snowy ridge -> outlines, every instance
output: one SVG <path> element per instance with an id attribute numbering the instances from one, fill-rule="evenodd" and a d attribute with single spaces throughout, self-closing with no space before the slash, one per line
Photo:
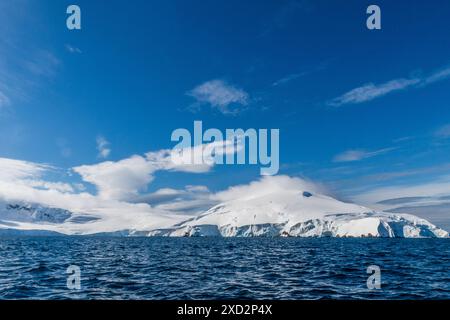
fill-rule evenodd
<path id="1" fill-rule="evenodd" d="M 0 203 L 0 219 L 5 221 L 26 222 L 39 222 L 58 223 L 62 223 L 72 217 L 72 213 L 70 211 L 58 208 L 52 208 L 43 206 L 38 204 L 22 203 L 17 202 L 15 203 Z"/>
<path id="2" fill-rule="evenodd" d="M 276 236 L 307 237 L 405 237 L 410 238 L 433 237 L 448 237 L 448 233 L 425 220 L 409 214 L 394 214 L 374 211 L 365 207 L 339 201 L 326 196 L 305 191 L 285 191 L 262 195 L 257 197 L 234 200 L 217 205 L 195 218 L 170 228 L 151 231 L 148 236 L 212 236 L 235 237 L 252 237 L 261 236 L 272 237 Z"/>

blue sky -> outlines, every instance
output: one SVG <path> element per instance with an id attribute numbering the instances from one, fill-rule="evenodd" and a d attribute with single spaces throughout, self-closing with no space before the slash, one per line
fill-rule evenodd
<path id="1" fill-rule="evenodd" d="M 192 129 L 194 120 L 202 120 L 206 128 L 280 128 L 280 174 L 303 177 L 325 185 L 331 193 L 343 199 L 375 202 L 390 198 L 415 197 L 432 197 L 432 206 L 449 206 L 441 198 L 450 193 L 450 39 L 449 3 L 443 1 L 434 6 L 423 1 L 375 1 L 382 11 L 382 30 L 366 29 L 366 8 L 373 1 L 163 1 L 76 1 L 82 12 L 82 30 L 70 31 L 65 27 L 66 9 L 71 1 L 1 1 L 0 10 L 0 157 L 49 164 L 62 170 L 109 161 L 115 162 L 137 155 L 173 147 L 170 136 L 175 128 Z M 202 185 L 213 191 L 259 179 L 259 166 L 217 166 L 204 173 L 157 171 L 147 183 L 145 193 L 164 188 L 182 189 L 189 185 Z M 195 90 L 213 82 L 212 90 L 225 90 L 228 96 L 215 101 L 211 92 L 202 98 Z M 95 193 L 100 186 L 75 174 L 59 178 L 71 183 L 84 183 L 88 191 Z M 448 224 L 448 210 L 434 220 Z M 385 189 L 393 186 L 405 191 L 391 194 Z"/>

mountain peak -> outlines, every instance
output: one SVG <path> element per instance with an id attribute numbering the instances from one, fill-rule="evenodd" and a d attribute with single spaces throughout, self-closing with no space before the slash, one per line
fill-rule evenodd
<path id="1" fill-rule="evenodd" d="M 438 228 L 425 220 L 409 214 L 397 214 L 375 211 L 366 207 L 340 201 L 321 194 L 313 194 L 307 191 L 277 191 L 257 197 L 248 197 L 238 198 L 218 204 L 197 217 L 180 224 L 173 228 L 163 229 L 152 231 L 149 235 L 182 236 L 240 236 L 244 237 L 257 236 L 328 237 L 448 237 L 448 233 Z"/>

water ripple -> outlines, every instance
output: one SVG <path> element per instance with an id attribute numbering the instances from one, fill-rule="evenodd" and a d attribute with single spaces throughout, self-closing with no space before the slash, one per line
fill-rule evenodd
<path id="1" fill-rule="evenodd" d="M 0 299 L 450 299 L 450 241 L 446 239 L 305 239 L 278 238 L 234 239 L 212 238 L 50 238 L 0 238 Z M 366 284 L 367 277 L 366 268 L 374 264 L 380 266 L 382 273 L 382 290 L 368 290 Z M 66 268 L 70 265 L 78 265 L 82 270 L 81 291 L 68 291 Z"/>

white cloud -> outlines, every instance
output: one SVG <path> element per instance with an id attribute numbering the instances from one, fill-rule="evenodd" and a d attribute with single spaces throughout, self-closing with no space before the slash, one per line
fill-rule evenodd
<path id="1" fill-rule="evenodd" d="M 96 140 L 97 145 L 98 157 L 101 158 L 107 158 L 110 154 L 111 153 L 110 144 L 103 136 L 98 136 Z"/>
<path id="2" fill-rule="evenodd" d="M 205 211 L 209 209 L 218 203 L 208 198 L 201 199 L 197 199 L 192 199 L 185 200 L 181 199 L 178 199 L 175 201 L 168 202 L 157 205 L 156 208 L 167 211 L 177 213 L 181 213 L 185 215 L 194 215 Z"/>
<path id="3" fill-rule="evenodd" d="M 176 151 L 168 150 L 162 150 L 154 152 L 148 152 L 144 156 L 136 155 L 130 157 L 116 162 L 108 161 L 92 165 L 85 165 L 74 167 L 73 170 L 80 175 L 85 182 L 89 182 L 97 187 L 100 197 L 106 199 L 127 200 L 135 198 L 152 182 L 156 171 L 173 171 L 195 173 L 202 173 L 207 172 L 215 165 L 214 161 L 203 160 L 203 150 L 211 147 L 216 148 L 216 153 L 219 154 L 229 152 L 229 149 L 217 148 L 217 144 L 223 147 L 227 145 L 227 142 L 214 142 L 209 144 L 201 145 Z M 194 155 L 194 162 L 190 156 L 190 155 Z M 237 148 L 231 151 L 236 152 Z"/>
<path id="4" fill-rule="evenodd" d="M 333 159 L 334 162 L 349 162 L 358 161 L 376 156 L 383 154 L 384 154 L 395 149 L 396 148 L 386 148 L 374 151 L 356 150 L 348 150 L 335 156 Z"/>
<path id="5" fill-rule="evenodd" d="M 24 180 L 28 186 L 35 188 L 42 189 L 51 190 L 55 190 L 63 193 L 67 193 L 74 192 L 74 189 L 70 184 L 61 182 L 51 182 L 43 180 Z"/>
<path id="6" fill-rule="evenodd" d="M 372 100 L 378 97 L 383 96 L 394 91 L 402 90 L 419 83 L 421 81 L 418 79 L 397 79 L 378 85 L 371 83 L 367 84 L 357 88 L 353 89 L 346 93 L 328 102 L 329 105 L 338 107 L 339 106 L 347 104 L 356 104 Z"/>
<path id="7" fill-rule="evenodd" d="M 48 165 L 42 164 L 38 164 L 30 162 L 12 159 L 4 158 L 0 158 L 0 180 L 13 182 L 18 180 L 39 178 L 45 172 L 51 169 L 52 167 Z"/>
<path id="8" fill-rule="evenodd" d="M 73 185 L 60 181 L 54 181 L 44 180 L 43 176 L 50 172 L 55 173 L 55 168 L 44 164 L 40 164 L 19 160 L 0 158 L 0 200 L 11 202 L 19 202 L 34 203 L 69 210 L 75 214 L 88 215 L 99 218 L 98 221 L 87 224 L 66 224 L 61 225 L 45 224 L 24 225 L 16 224 L 21 228 L 35 228 L 56 231 L 66 233 L 86 233 L 105 232 L 126 229 L 148 230 L 155 227 L 168 226 L 187 218 L 183 216 L 171 217 L 166 211 L 152 207 L 145 203 L 132 203 L 111 199 L 107 199 L 85 192 L 80 188 L 78 183 Z M 63 179 L 68 177 L 59 177 Z"/>
<path id="9" fill-rule="evenodd" d="M 244 140 L 238 137 L 236 141 L 227 140 L 215 141 L 211 143 L 203 144 L 188 148 L 174 148 L 170 153 L 170 159 L 166 157 L 167 159 L 166 169 L 173 169 L 178 171 L 193 172 L 201 173 L 209 171 L 211 167 L 215 165 L 216 157 L 223 159 L 223 156 L 229 154 L 233 154 L 241 150 L 244 146 Z M 158 153 L 148 153 L 147 157 L 155 157 L 156 154 L 160 161 L 163 157 Z"/>
<path id="10" fill-rule="evenodd" d="M 264 176 L 256 181 L 254 181 L 248 184 L 235 186 L 231 187 L 225 191 L 219 192 L 211 196 L 212 199 L 220 201 L 229 201 L 237 199 L 250 199 L 264 196 L 265 195 L 276 192 L 283 192 L 287 190 L 306 190 L 310 192 L 324 193 L 324 188 L 318 184 L 303 179 L 286 176 Z"/>
<path id="11" fill-rule="evenodd" d="M 76 173 L 80 174 L 83 180 L 93 184 L 97 187 L 100 197 L 106 199 L 112 199 L 123 200 L 136 195 L 150 183 L 153 179 L 152 173 L 157 170 L 153 163 L 141 156 L 136 155 L 116 162 L 109 161 L 91 165 L 84 165 L 72 168 Z"/>
<path id="12" fill-rule="evenodd" d="M 210 199 L 210 192 L 206 186 L 195 186 L 189 185 L 179 190 L 168 188 L 161 189 L 152 194 L 145 195 L 141 193 L 154 178 L 154 173 L 159 170 L 197 172 L 205 172 L 205 168 L 197 169 L 195 165 L 181 166 L 172 162 L 170 150 L 163 150 L 155 152 L 150 152 L 143 156 L 136 155 L 116 162 L 109 161 L 91 165 L 83 165 L 71 169 L 80 175 L 84 182 L 94 183 L 98 191 L 98 195 L 87 192 L 84 186 L 78 182 L 70 183 L 62 182 L 70 176 L 66 176 L 64 172 L 48 165 L 12 159 L 0 158 L 0 200 L 11 202 L 19 202 L 34 203 L 69 210 L 75 214 L 88 215 L 97 219 L 89 224 L 77 224 L 65 223 L 61 225 L 35 224 L 31 225 L 21 224 L 19 228 L 39 228 L 66 233 L 85 233 L 104 232 L 127 229 L 148 230 L 158 227 L 167 227 L 187 219 L 191 214 L 210 207 L 215 201 Z M 64 175 L 48 181 L 49 176 L 54 177 L 56 173 Z"/>
<path id="13" fill-rule="evenodd" d="M 240 199 L 249 199 L 263 197 L 268 194 L 276 192 L 284 192 L 292 190 L 307 190 L 314 193 L 325 193 L 326 191 L 324 187 L 318 184 L 303 179 L 286 176 L 264 176 L 257 180 L 246 184 L 234 186 L 222 191 L 215 193 L 210 192 L 208 188 L 204 186 L 187 186 L 182 190 L 159 190 L 151 195 L 153 201 L 157 198 L 162 201 L 156 206 L 158 208 L 170 211 L 189 213 L 196 213 L 204 211 L 219 203 Z"/>
<path id="14" fill-rule="evenodd" d="M 208 104 L 212 107 L 217 109 L 224 114 L 232 114 L 238 112 L 244 106 L 248 105 L 249 101 L 249 97 L 248 93 L 241 89 L 231 85 L 221 80 L 212 80 L 204 83 L 187 92 L 188 95 L 196 99 L 198 105 Z"/>
<path id="15" fill-rule="evenodd" d="M 450 67 L 446 67 L 448 68 L 444 68 L 432 74 L 426 78 L 425 77 L 424 84 L 424 85 L 433 83 L 439 81 L 446 80 L 444 79 L 450 78 Z"/>
<path id="16" fill-rule="evenodd" d="M 207 186 L 199 185 L 187 185 L 186 188 L 187 191 L 190 192 L 204 193 L 208 193 L 209 191 L 208 187 Z"/>
<path id="17" fill-rule="evenodd" d="M 22 184 L 34 188 L 50 190 L 55 190 L 61 192 L 73 192 L 73 188 L 70 184 L 61 182 L 51 182 L 43 180 L 43 176 L 50 171 L 56 171 L 57 169 L 51 166 L 44 164 L 39 164 L 31 162 L 5 158 L 0 158 L 0 181 Z"/>
<path id="18" fill-rule="evenodd" d="M 450 222 L 448 214 L 450 207 L 450 176 L 440 176 L 432 181 L 411 183 L 407 184 L 399 184 L 375 188 L 359 193 L 350 197 L 351 200 L 359 204 L 368 206 L 374 209 L 390 212 L 405 213 L 413 214 L 422 217 L 439 226 L 447 230 L 450 228 Z"/>
<path id="19" fill-rule="evenodd" d="M 149 152 L 142 156 L 136 155 L 117 161 L 107 161 L 90 165 L 82 165 L 71 168 L 75 173 L 79 174 L 84 181 L 93 184 L 97 189 L 99 197 L 103 199 L 116 200 L 128 200 L 136 198 L 153 180 L 155 171 L 174 171 L 194 173 L 202 173 L 207 172 L 215 165 L 213 161 L 200 161 L 203 155 L 202 150 L 211 146 L 217 148 L 216 143 L 226 147 L 227 143 L 214 142 L 213 143 L 185 149 L 181 158 L 173 157 L 172 150 L 162 150 L 154 152 Z M 70 191 L 68 185 L 59 185 L 54 183 L 39 181 L 37 179 L 41 174 L 49 170 L 49 166 L 14 160 L 6 159 L 0 159 L 0 168 L 4 168 L 0 173 L 0 179 L 3 175 L 5 180 L 13 180 L 11 174 L 23 181 L 28 178 L 28 186 L 35 187 L 59 189 L 59 191 Z M 102 138 L 97 140 L 100 154 L 106 156 L 105 151 L 106 141 Z M 185 159 L 188 154 L 193 154 L 197 161 L 192 162 L 190 159 Z M 220 154 L 229 152 L 218 148 L 215 153 Z M 74 188 L 80 191 L 80 188 L 76 187 Z M 83 185 L 81 191 L 85 190 Z M 178 159 L 183 161 L 173 161 Z M 29 182 L 34 179 L 33 183 Z"/>
<path id="20" fill-rule="evenodd" d="M 191 148 L 168 150 L 163 150 L 156 152 L 148 152 L 146 155 L 147 159 L 155 164 L 158 168 L 158 170 L 164 170 L 168 171 L 170 170 L 184 172 L 197 173 L 201 173 L 208 172 L 214 164 L 205 162 L 203 160 L 202 151 L 205 145 L 199 145 Z"/>
<path id="21" fill-rule="evenodd" d="M 8 202 L 15 202 L 15 201 L 40 204 L 46 206 L 65 209 L 77 214 L 84 215 L 88 215 L 99 220 L 84 224 L 65 223 L 61 225 L 46 224 L 18 225 L 23 228 L 50 230 L 72 234 L 85 233 L 107 232 L 128 229 L 143 230 L 147 230 L 160 227 L 167 227 L 187 218 L 183 216 L 177 217 L 171 216 L 166 212 L 142 203 L 137 204 L 120 201 L 103 199 L 86 192 L 78 193 L 66 193 L 55 190 L 36 189 L 24 183 L 0 181 L 0 198 Z"/>
<path id="22" fill-rule="evenodd" d="M 211 199 L 211 193 L 206 186 L 199 185 L 195 186 L 189 185 L 182 189 L 172 189 L 168 188 L 160 189 L 153 193 L 140 197 L 137 201 L 142 201 L 155 206 L 156 208 L 172 212 L 187 214 L 192 214 L 207 210 L 218 202 L 215 200 Z"/>
<path id="23" fill-rule="evenodd" d="M 344 94 L 338 97 L 333 99 L 326 104 L 337 107 L 348 104 L 357 104 L 373 100 L 374 99 L 388 94 L 392 92 L 403 90 L 411 87 L 414 88 L 423 87 L 436 82 L 450 78 L 450 66 L 439 70 L 426 77 L 408 78 L 409 79 L 404 78 L 396 79 L 378 85 L 371 83 L 369 83 L 351 90 Z"/>

